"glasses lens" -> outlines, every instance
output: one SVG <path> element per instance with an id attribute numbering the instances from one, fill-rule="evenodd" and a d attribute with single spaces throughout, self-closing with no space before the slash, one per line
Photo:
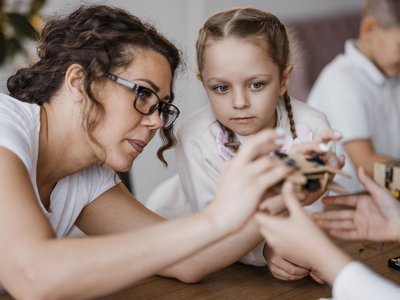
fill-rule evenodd
<path id="1" fill-rule="evenodd" d="M 139 87 L 138 91 L 136 92 L 137 94 L 134 104 L 136 109 L 140 112 L 147 115 L 153 113 L 158 107 L 159 100 L 157 96 L 154 92 L 149 89 L 143 87 Z"/>
<path id="2" fill-rule="evenodd" d="M 179 112 L 178 108 L 174 106 L 169 104 L 165 104 L 162 108 L 160 114 L 160 116 L 164 123 L 164 128 L 167 128 L 171 126 L 177 118 L 179 116 Z"/>

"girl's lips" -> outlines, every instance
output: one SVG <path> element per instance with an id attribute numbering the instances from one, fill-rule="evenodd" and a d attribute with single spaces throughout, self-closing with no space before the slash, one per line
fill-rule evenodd
<path id="1" fill-rule="evenodd" d="M 127 140 L 134 149 L 140 153 L 142 152 L 144 148 L 147 144 L 143 141 L 134 139 L 129 139 Z"/>
<path id="2" fill-rule="evenodd" d="M 236 123 L 243 124 L 247 124 L 252 122 L 254 118 L 255 117 L 244 117 L 242 118 L 232 118 L 232 121 Z"/>

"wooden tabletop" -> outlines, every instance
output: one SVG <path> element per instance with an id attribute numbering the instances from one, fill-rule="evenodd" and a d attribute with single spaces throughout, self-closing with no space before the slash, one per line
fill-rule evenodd
<path id="1" fill-rule="evenodd" d="M 194 284 L 183 284 L 176 280 L 164 278 L 156 276 L 149 278 L 125 290 L 109 296 L 100 298 L 107 300 L 144 299 L 176 300 L 181 299 L 222 299 L 226 300 L 233 299 L 289 299 L 294 300 L 327 298 L 331 296 L 331 290 L 329 286 L 325 285 L 320 285 L 315 282 L 309 277 L 295 281 L 284 281 L 274 278 L 270 273 L 267 268 L 247 266 L 237 263 L 211 275 L 200 283 Z M 339 241 L 340 246 L 353 257 L 365 263 L 375 271 L 397 283 L 400 284 L 400 272 L 387 267 L 387 259 L 400 255 L 400 245 L 396 244 L 385 244 L 382 250 L 376 243 L 373 248 L 369 246 L 362 251 L 360 251 L 363 245 L 358 242 L 347 242 Z M 2 295 L 0 300 L 8 300 L 13 298 L 6 295 Z"/>

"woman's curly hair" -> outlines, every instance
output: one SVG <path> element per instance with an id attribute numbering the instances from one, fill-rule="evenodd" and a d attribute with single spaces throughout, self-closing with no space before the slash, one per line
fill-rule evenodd
<path id="1" fill-rule="evenodd" d="M 93 94 L 91 88 L 93 82 L 100 80 L 113 69 L 126 66 L 134 59 L 134 50 L 152 50 L 164 56 L 170 64 L 172 76 L 171 88 L 171 102 L 174 98 L 173 89 L 173 84 L 178 68 L 181 64 L 181 53 L 172 43 L 163 36 L 151 25 L 142 21 L 125 10 L 106 5 L 83 5 L 70 15 L 48 21 L 42 31 L 38 51 L 38 61 L 29 67 L 20 69 L 8 79 L 7 86 L 10 95 L 24 102 L 35 103 L 39 105 L 50 100 L 57 92 L 61 88 L 66 72 L 70 65 L 75 64 L 81 65 L 85 73 L 84 89 L 90 100 L 83 113 L 82 126 L 88 133 L 91 139 L 96 142 L 91 133 L 98 124 L 104 110 Z M 173 126 L 159 130 L 163 143 L 158 150 L 157 155 L 162 162 L 167 165 L 162 152 L 173 147 L 176 141 L 173 132 Z"/>

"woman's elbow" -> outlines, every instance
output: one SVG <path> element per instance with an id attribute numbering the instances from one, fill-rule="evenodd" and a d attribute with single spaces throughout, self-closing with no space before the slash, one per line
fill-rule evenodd
<path id="1" fill-rule="evenodd" d="M 172 277 L 184 283 L 189 284 L 193 284 L 198 283 L 204 279 L 208 274 L 203 270 L 197 270 L 193 268 L 181 267 L 179 268 L 170 269 L 164 276 Z"/>
<path id="2" fill-rule="evenodd" d="M 8 293 L 17 299 L 31 299 L 29 300 L 53 299 L 57 298 L 57 288 L 55 278 L 51 271 L 47 270 L 41 266 L 40 258 L 27 258 L 30 256 L 18 257 L 10 257 L 11 263 L 3 264 L 3 267 L 0 273 L 0 281 Z"/>
<path id="3" fill-rule="evenodd" d="M 40 283 L 26 282 L 23 278 L 18 278 L 15 283 L 7 284 L 5 286 L 6 290 L 10 295 L 16 299 L 27 300 L 40 300 L 55 299 L 55 294 L 50 291 L 52 290 L 48 288 L 44 282 Z"/>

